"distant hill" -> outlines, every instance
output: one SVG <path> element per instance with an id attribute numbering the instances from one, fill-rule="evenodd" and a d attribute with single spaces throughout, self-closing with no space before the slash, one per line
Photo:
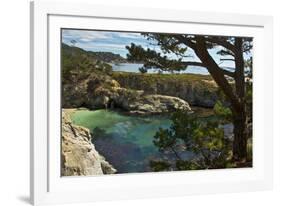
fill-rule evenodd
<path id="1" fill-rule="evenodd" d="M 124 63 L 128 62 L 127 60 L 118 54 L 115 54 L 111 52 L 99 52 L 87 51 L 80 48 L 74 46 L 70 46 L 66 44 L 62 43 L 62 49 L 63 49 L 65 53 L 76 53 L 79 55 L 87 55 L 88 57 L 89 58 L 96 61 L 101 61 L 107 63 Z"/>
<path id="2" fill-rule="evenodd" d="M 126 63 L 127 61 L 127 60 L 118 54 L 116 54 L 109 52 L 90 52 L 95 58 L 101 61 L 103 61 L 109 63 Z"/>
<path id="3" fill-rule="evenodd" d="M 63 83 L 70 82 L 78 81 L 82 80 L 86 78 L 91 74 L 94 73 L 98 75 L 108 74 L 112 72 L 112 67 L 108 62 L 102 61 L 105 59 L 109 59 L 107 55 L 106 58 L 102 58 L 102 55 L 97 55 L 96 56 L 94 52 L 89 52 L 77 47 L 71 46 L 65 45 L 67 44 L 62 44 L 61 52 L 62 68 L 62 79 Z"/>

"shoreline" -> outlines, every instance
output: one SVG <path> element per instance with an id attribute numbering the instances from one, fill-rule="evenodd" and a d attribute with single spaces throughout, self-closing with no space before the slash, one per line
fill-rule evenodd
<path id="1" fill-rule="evenodd" d="M 111 112 L 116 112 L 122 114 L 120 115 L 133 116 L 139 117 L 138 116 L 142 117 L 157 116 L 168 116 L 174 112 L 168 112 L 150 113 L 130 113 L 130 111 L 123 110 L 122 108 L 113 108 L 115 109 L 107 108 L 109 109 L 103 108 L 95 109 L 91 109 L 84 107 L 78 107 L 76 108 L 60 108 L 69 115 L 71 116 L 74 113 L 78 111 L 84 111 L 82 110 L 91 111 L 95 112 L 93 111 L 105 110 Z M 196 106 L 191 106 L 191 110 L 190 114 L 199 113 L 201 117 L 206 117 L 210 116 L 214 114 L 213 109 L 213 108 L 204 107 Z"/>

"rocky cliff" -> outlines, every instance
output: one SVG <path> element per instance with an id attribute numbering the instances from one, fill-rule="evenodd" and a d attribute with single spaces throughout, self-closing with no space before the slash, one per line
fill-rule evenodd
<path id="1" fill-rule="evenodd" d="M 118 107 L 131 113 L 150 114 L 173 111 L 177 109 L 185 109 L 190 110 L 189 103 L 197 106 L 212 107 L 216 101 L 216 88 L 212 82 L 211 78 L 207 78 L 200 75 L 187 75 L 183 74 L 177 75 L 170 74 L 168 75 L 146 74 L 114 72 L 108 62 L 115 61 L 117 57 L 103 52 L 95 53 L 86 51 L 76 47 L 63 44 L 62 47 L 62 108 L 71 108 L 86 107 L 90 109 L 95 109 L 111 107 Z M 104 57 L 103 61 L 98 57 Z"/>
<path id="2" fill-rule="evenodd" d="M 63 85 L 63 94 L 62 98 L 63 108 L 69 108 L 86 107 L 90 109 L 109 108 L 120 108 L 132 114 L 155 114 L 169 112 L 179 109 L 191 110 L 188 102 L 181 99 L 172 95 L 171 96 L 155 94 L 148 94 L 142 90 L 133 89 L 121 87 L 118 82 L 108 75 L 104 75 L 93 73 L 86 78 L 80 81 L 75 82 L 71 82 Z"/>
<path id="3" fill-rule="evenodd" d="M 142 74 L 138 73 L 118 72 L 114 72 L 112 75 L 113 79 L 119 82 L 120 86 L 125 88 L 142 90 L 148 94 L 156 94 L 179 97 L 181 99 L 186 101 L 193 106 L 208 107 L 213 107 L 216 102 L 218 98 L 217 93 L 218 88 L 216 84 L 210 76 L 203 75 L 183 74 Z"/>
<path id="4" fill-rule="evenodd" d="M 106 161 L 104 157 L 99 154 L 91 142 L 91 135 L 88 129 L 83 127 L 78 126 L 73 124 L 69 116 L 69 111 L 63 109 L 62 112 L 62 162 L 61 171 L 63 176 L 75 176 L 80 175 L 84 176 L 89 175 L 93 175 L 112 174 L 116 172 L 116 169 Z"/>

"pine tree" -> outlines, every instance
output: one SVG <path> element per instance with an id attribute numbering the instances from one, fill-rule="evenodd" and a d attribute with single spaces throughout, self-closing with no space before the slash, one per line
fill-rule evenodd
<path id="1" fill-rule="evenodd" d="M 128 60 L 142 62 L 144 63 L 143 68 L 150 69 L 156 68 L 162 71 L 169 71 L 171 72 L 184 70 L 189 66 L 201 66 L 207 68 L 207 69 L 230 103 L 231 107 L 232 119 L 234 127 L 233 159 L 237 161 L 245 161 L 247 154 L 247 135 L 246 128 L 247 124 L 246 99 L 245 67 L 247 66 L 251 68 L 251 62 L 245 62 L 244 55 L 250 52 L 252 48 L 252 38 L 244 37 L 229 37 L 215 36 L 195 35 L 172 34 L 142 33 L 149 40 L 155 42 L 161 48 L 162 52 L 161 53 L 150 49 L 145 49 L 140 46 L 133 44 L 126 47 L 130 53 L 127 56 Z M 233 61 L 235 65 L 235 71 L 230 71 L 223 68 L 214 60 L 209 51 L 209 50 L 215 47 L 219 48 L 218 55 L 221 55 L 221 61 Z M 192 49 L 200 61 L 183 61 L 183 58 L 186 57 L 186 51 Z M 172 59 L 167 56 L 170 54 L 175 54 L 179 59 Z M 230 78 L 234 80 L 234 86 L 227 80 Z"/>

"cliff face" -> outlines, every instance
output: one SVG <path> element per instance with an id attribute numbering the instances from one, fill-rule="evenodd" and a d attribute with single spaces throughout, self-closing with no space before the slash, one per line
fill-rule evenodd
<path id="1" fill-rule="evenodd" d="M 64 110 L 62 110 L 62 167 L 62 176 L 75 176 L 80 175 L 84 176 L 89 175 L 93 175 L 112 174 L 116 172 L 116 169 L 106 161 L 104 157 L 99 154 L 96 150 L 94 146 L 91 142 L 91 135 L 88 129 L 83 127 L 77 126 L 72 123 L 68 113 Z"/>
<path id="2" fill-rule="evenodd" d="M 114 72 L 112 77 L 117 81 L 118 81 L 121 87 L 132 89 L 138 89 L 143 91 L 148 94 L 156 94 L 172 96 L 176 96 L 186 101 L 190 104 L 194 106 L 209 107 L 213 107 L 217 100 L 218 99 L 217 92 L 218 87 L 210 77 L 201 75 L 181 74 L 180 75 L 148 74 Z"/>
<path id="3" fill-rule="evenodd" d="M 63 108 L 76 107 L 86 107 L 90 109 L 108 108 L 112 108 L 116 107 L 121 108 L 126 111 L 133 114 L 155 114 L 169 112 L 179 109 L 191 110 L 189 103 L 177 97 L 165 95 L 152 94 L 148 94 L 142 90 L 120 87 L 119 83 L 111 77 L 107 75 L 95 74 L 93 73 L 88 77 L 78 82 L 66 84 L 63 85 L 63 99 L 62 97 Z"/>

